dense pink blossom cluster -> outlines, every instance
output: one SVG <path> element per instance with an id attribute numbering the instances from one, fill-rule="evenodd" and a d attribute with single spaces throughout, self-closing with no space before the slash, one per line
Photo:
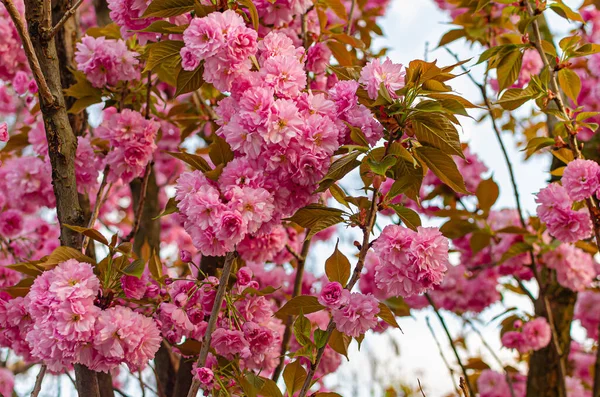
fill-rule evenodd
<path id="1" fill-rule="evenodd" d="M 138 112 L 127 109 L 119 112 L 114 108 L 108 108 L 104 113 L 104 121 L 96 130 L 97 135 L 110 141 L 111 150 L 106 157 L 106 163 L 111 166 L 110 173 L 108 180 L 113 183 L 120 179 L 125 183 L 142 176 L 147 165 L 157 147 L 155 141 L 160 124 L 153 120 L 147 120 Z"/>
<path id="2" fill-rule="evenodd" d="M 4 5 L 0 5 L 0 58 L 3 62 L 0 62 L 0 80 L 10 82 L 19 71 L 28 71 L 29 69 L 27 58 L 21 44 L 19 35 Z M 13 2 L 21 14 L 24 14 L 24 5 L 22 0 L 18 0 Z"/>
<path id="3" fill-rule="evenodd" d="M 128 50 L 126 43 L 122 40 L 107 39 L 102 36 L 96 38 L 85 35 L 77 45 L 77 50 L 75 54 L 75 58 L 78 70 L 82 71 L 94 87 L 114 86 L 120 81 L 134 80 L 139 79 L 140 75 L 137 66 L 140 62 L 135 58 L 140 55 L 132 51 Z"/>
<path id="4" fill-rule="evenodd" d="M 579 294 L 575 308 L 574 315 L 574 319 L 579 320 L 581 324 L 587 332 L 587 336 L 593 339 L 598 339 L 598 331 L 600 324 L 600 294 L 593 291 L 584 291 Z"/>
<path id="5" fill-rule="evenodd" d="M 386 297 L 395 296 L 408 297 L 421 294 L 440 284 L 449 264 L 448 259 L 448 240 L 441 234 L 437 228 L 432 228 L 419 227 L 416 232 L 401 226 L 391 225 L 385 228 L 378 239 L 374 242 L 373 247 L 375 253 L 379 258 L 380 262 L 375 271 L 375 281 L 380 289 L 384 291 Z"/>
<path id="6" fill-rule="evenodd" d="M 94 304 L 99 292 L 99 281 L 94 274 L 90 265 L 72 259 L 61 263 L 53 270 L 45 272 L 36 279 L 26 297 L 3 301 L 0 319 L 0 325 L 3 334 L 2 343 L 27 357 L 31 356 L 44 362 L 51 371 L 60 371 L 77 362 L 99 371 L 108 371 L 125 362 L 131 369 L 143 368 L 149 360 L 153 358 L 160 344 L 160 333 L 153 320 L 122 306 L 102 310 Z M 28 343 L 30 351 L 26 351 Z M 8 339 L 8 335 L 15 339 Z"/>
<path id="7" fill-rule="evenodd" d="M 552 334 L 551 329 L 546 319 L 542 317 L 540 317 L 522 324 L 519 320 L 517 326 L 515 326 L 516 330 L 505 332 L 502 336 L 501 340 L 503 345 L 508 348 L 515 349 L 522 354 L 538 350 L 547 346 L 551 340 Z"/>
<path id="8" fill-rule="evenodd" d="M 539 204 L 537 208 L 537 214 L 542 222 L 546 224 L 551 235 L 566 243 L 572 243 L 590 237 L 592 233 L 592 222 L 586 209 L 576 210 L 572 210 L 573 202 L 569 195 L 568 191 L 561 185 L 557 183 L 551 183 L 549 186 L 541 190 L 537 195 L 536 202 Z"/>
<path id="9" fill-rule="evenodd" d="M 157 38 L 155 33 L 141 32 L 136 32 L 147 28 L 153 22 L 159 18 L 141 18 L 146 10 L 150 2 L 146 0 L 107 0 L 107 4 L 110 11 L 110 18 L 119 26 L 122 37 L 126 39 L 131 37 L 135 34 L 140 42 L 143 44 L 147 41 Z"/>
<path id="10" fill-rule="evenodd" d="M 586 253 L 582 250 L 570 244 L 560 244 L 557 248 L 542 255 L 542 261 L 547 267 L 555 270 L 559 284 L 574 291 L 582 291 L 590 286 L 597 274 L 597 265 L 592 256 Z"/>

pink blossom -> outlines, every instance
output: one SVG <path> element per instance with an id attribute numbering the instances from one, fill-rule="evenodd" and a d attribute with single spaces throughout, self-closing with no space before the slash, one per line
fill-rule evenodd
<path id="1" fill-rule="evenodd" d="M 139 62 L 135 57 L 140 55 L 128 50 L 124 41 L 108 39 L 102 36 L 96 38 L 86 35 L 81 39 L 81 43 L 77 43 L 77 51 L 75 55 L 78 70 L 84 72 L 89 81 L 96 87 L 102 87 L 106 85 L 115 85 L 120 81 L 134 80 L 139 78 L 139 71 L 136 69 Z"/>
<path id="2" fill-rule="evenodd" d="M 201 383 L 206 386 L 208 386 L 212 384 L 214 378 L 214 374 L 213 372 L 210 368 L 204 367 L 200 367 L 202 368 L 195 368 L 192 372 L 193 376 Z"/>
<path id="3" fill-rule="evenodd" d="M 419 227 L 416 232 L 400 226 L 389 225 L 385 228 L 380 236 L 373 245 L 374 250 L 380 259 L 380 265 L 376 268 L 375 279 L 379 288 L 385 291 L 387 296 L 401 296 L 406 297 L 422 293 L 436 285 L 440 284 L 448 265 L 448 241 L 441 234 L 437 228 L 427 228 Z"/>
<path id="4" fill-rule="evenodd" d="M 542 348 L 547 346 L 550 342 L 552 336 L 550 327 L 545 318 L 539 317 L 526 323 L 523 327 L 522 332 L 527 342 L 531 347 L 531 349 L 536 351 Z"/>
<path id="5" fill-rule="evenodd" d="M 322 289 L 319 297 L 318 298 L 319 303 L 331 309 L 336 309 L 342 305 L 347 304 L 350 297 L 349 293 L 342 286 L 339 282 L 328 282 Z"/>
<path id="6" fill-rule="evenodd" d="M 549 268 L 556 270 L 558 281 L 563 287 L 572 289 L 574 291 L 582 291 L 589 286 L 597 274 L 594 260 L 590 255 L 570 244 L 560 244 L 557 248 L 542 255 L 543 263 Z"/>
<path id="7" fill-rule="evenodd" d="M 126 39 L 136 34 L 141 44 L 145 44 L 147 40 L 152 40 L 156 38 L 156 33 L 136 32 L 149 26 L 152 22 L 157 20 L 157 18 L 141 18 L 146 10 L 150 1 L 146 0 L 107 0 L 108 6 L 110 10 L 110 17 L 120 28 L 122 37 Z"/>
<path id="8" fill-rule="evenodd" d="M 23 216 L 21 212 L 13 209 L 9 209 L 0 213 L 0 235 L 6 238 L 11 238 L 15 237 L 20 234 L 23 229 Z"/>
<path id="9" fill-rule="evenodd" d="M 600 165 L 592 160 L 576 159 L 568 164 L 563 172 L 562 183 L 568 194 L 573 201 L 580 201 L 591 197 L 600 187 L 600 180 L 599 176 L 600 172 Z"/>
<path id="10" fill-rule="evenodd" d="M 9 369 L 5 368 L 0 368 L 0 395 L 8 397 L 13 395 L 14 381 L 14 375 Z"/>
<path id="11" fill-rule="evenodd" d="M 0 122 L 0 142 L 8 142 L 9 138 L 8 127 L 6 122 L 2 122 L 1 124 Z"/>
<path id="12" fill-rule="evenodd" d="M 367 63 L 367 64 L 361 71 L 359 82 L 366 87 L 368 94 L 371 99 L 376 100 L 378 96 L 379 89 L 383 85 L 384 89 L 387 91 L 391 98 L 398 98 L 396 91 L 400 89 L 404 86 L 404 79 L 405 71 L 402 70 L 402 64 L 394 64 L 388 57 L 382 63 L 379 59 L 375 59 Z"/>
<path id="13" fill-rule="evenodd" d="M 378 301 L 371 295 L 364 295 L 360 293 L 351 293 L 348 299 L 348 303 L 342 307 L 332 310 L 332 314 L 337 330 L 350 336 L 354 337 L 358 337 L 363 334 L 368 330 L 374 328 L 377 324 L 377 315 L 380 310 L 378 306 Z"/>
<path id="14" fill-rule="evenodd" d="M 506 380 L 505 375 L 488 369 L 483 371 L 482 371 L 477 381 L 478 390 L 481 397 L 506 397 L 511 395 L 509 386 Z"/>
<path id="15" fill-rule="evenodd" d="M 211 342 L 211 345 L 218 354 L 226 358 L 231 359 L 236 355 L 240 355 L 242 357 L 247 357 L 250 353 L 248 341 L 244 337 L 243 332 L 234 330 L 227 330 L 223 328 L 219 328 L 214 331 Z"/>

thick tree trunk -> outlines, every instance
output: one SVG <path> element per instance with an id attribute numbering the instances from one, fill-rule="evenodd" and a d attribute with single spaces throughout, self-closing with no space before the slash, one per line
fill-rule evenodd
<path id="1" fill-rule="evenodd" d="M 133 240 L 133 249 L 136 254 L 141 255 L 143 246 L 147 242 L 151 249 L 159 249 L 160 243 L 160 221 L 152 219 L 160 214 L 159 189 L 157 185 L 155 172 L 152 168 L 149 176 L 147 189 L 141 216 L 140 226 Z M 171 355 L 167 347 L 162 343 L 154 360 L 155 364 L 157 380 L 157 387 L 161 387 L 164 397 L 172 397 L 175 389 L 176 376 L 176 372 L 171 360 Z M 141 178 L 131 182 L 130 187 L 132 194 L 132 209 L 137 208 L 139 203 L 142 184 Z"/>
<path id="2" fill-rule="evenodd" d="M 553 318 L 557 334 L 562 357 L 558 356 L 552 342 L 546 347 L 533 353 L 530 359 L 529 366 L 529 372 L 527 386 L 527 397 L 562 397 L 560 391 L 560 359 L 566 362 L 569 353 L 571 340 L 570 331 L 577 294 L 570 290 L 559 286 L 554 282 L 546 292 Z M 543 301 L 539 299 L 536 303 L 535 312 L 537 316 L 542 316 L 547 318 L 547 313 Z"/>
<path id="3" fill-rule="evenodd" d="M 57 217 L 61 226 L 61 245 L 81 249 L 82 236 L 78 233 L 66 228 L 65 224 L 84 226 L 84 217 L 79 202 L 76 183 L 74 163 L 77 145 L 76 137 L 70 123 L 62 90 L 61 69 L 54 38 L 47 40 L 44 36 L 44 28 L 48 29 L 51 22 L 47 20 L 44 11 L 51 3 L 40 0 L 25 0 L 27 25 L 32 47 L 35 54 L 27 54 L 32 69 L 38 68 L 36 78 L 40 91 L 40 108 L 43 115 L 49 151 L 49 156 L 52 168 L 52 180 L 54 192 L 56 199 Z M 97 378 L 94 372 L 81 365 L 75 365 L 77 391 L 80 396 L 100 397 Z M 26 38 L 21 31 L 25 43 Z"/>
<path id="4" fill-rule="evenodd" d="M 107 0 L 92 0 L 95 8 L 97 21 L 98 26 L 104 26 L 110 24 L 112 21 L 109 15 L 110 11 L 107 4 Z"/>

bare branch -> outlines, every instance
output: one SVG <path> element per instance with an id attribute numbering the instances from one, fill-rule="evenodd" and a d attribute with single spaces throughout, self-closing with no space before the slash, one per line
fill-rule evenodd
<path id="1" fill-rule="evenodd" d="M 43 36 L 47 40 L 51 40 L 67 21 L 71 17 L 75 14 L 78 8 L 83 2 L 83 0 L 78 0 L 70 9 L 66 11 L 64 15 L 51 30 L 50 30 Z"/>
<path id="2" fill-rule="evenodd" d="M 47 366 L 46 365 L 42 365 L 36 379 L 35 383 L 34 388 L 31 394 L 31 397 L 37 397 L 41 391 L 41 388 L 43 380 L 47 370 Z"/>

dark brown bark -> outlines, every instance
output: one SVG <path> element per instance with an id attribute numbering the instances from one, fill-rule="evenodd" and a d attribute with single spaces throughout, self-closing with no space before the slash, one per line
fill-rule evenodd
<path id="1" fill-rule="evenodd" d="M 30 41 L 32 53 L 26 50 L 30 66 L 36 71 L 34 75 L 40 89 L 40 107 L 44 121 L 52 171 L 52 181 L 56 201 L 57 215 L 61 228 L 61 245 L 81 249 L 82 235 L 67 228 L 63 224 L 84 226 L 84 217 L 79 202 L 76 183 L 74 163 L 77 145 L 76 137 L 70 123 L 62 90 L 61 73 L 61 68 L 54 38 L 47 40 L 44 36 L 44 29 L 49 29 L 52 22 L 48 15 L 44 15 L 44 0 L 25 0 L 25 11 L 29 35 L 20 31 L 24 43 Z M 100 397 L 97 378 L 95 373 L 82 365 L 75 365 L 76 383 L 79 396 Z"/>
<path id="2" fill-rule="evenodd" d="M 527 387 L 527 397 L 562 397 L 560 391 L 560 360 L 567 360 L 569 352 L 571 340 L 570 331 L 577 294 L 570 290 L 559 286 L 554 282 L 546 291 L 546 293 L 552 313 L 562 357 L 558 357 L 556 350 L 551 343 L 546 347 L 533 353 L 530 359 Z M 547 318 L 547 313 L 543 301 L 538 299 L 535 306 L 535 312 L 537 316 L 542 316 Z"/>
<path id="3" fill-rule="evenodd" d="M 194 358 L 186 358 L 188 359 L 182 357 L 180 361 L 175 388 L 173 396 L 176 397 L 185 397 L 187 396 L 192 383 L 192 377 L 191 373 L 193 364 L 195 360 Z"/>
<path id="4" fill-rule="evenodd" d="M 160 214 L 159 191 L 154 170 L 152 169 L 149 176 L 139 227 L 133 239 L 133 249 L 136 254 L 141 255 L 143 246 L 147 242 L 151 249 L 158 249 L 160 245 L 160 221 L 152 219 Z M 176 372 L 171 359 L 171 355 L 168 348 L 162 343 L 154 359 L 157 379 L 157 387 L 161 387 L 164 397 L 172 397 L 175 389 L 176 377 Z M 142 191 L 142 180 L 139 178 L 131 182 L 130 187 L 132 194 L 132 208 L 137 208 L 140 200 L 140 195 Z"/>
<path id="5" fill-rule="evenodd" d="M 104 26 L 110 24 L 112 21 L 109 15 L 110 11 L 106 0 L 92 0 L 95 8 L 97 21 L 98 26 Z"/>

